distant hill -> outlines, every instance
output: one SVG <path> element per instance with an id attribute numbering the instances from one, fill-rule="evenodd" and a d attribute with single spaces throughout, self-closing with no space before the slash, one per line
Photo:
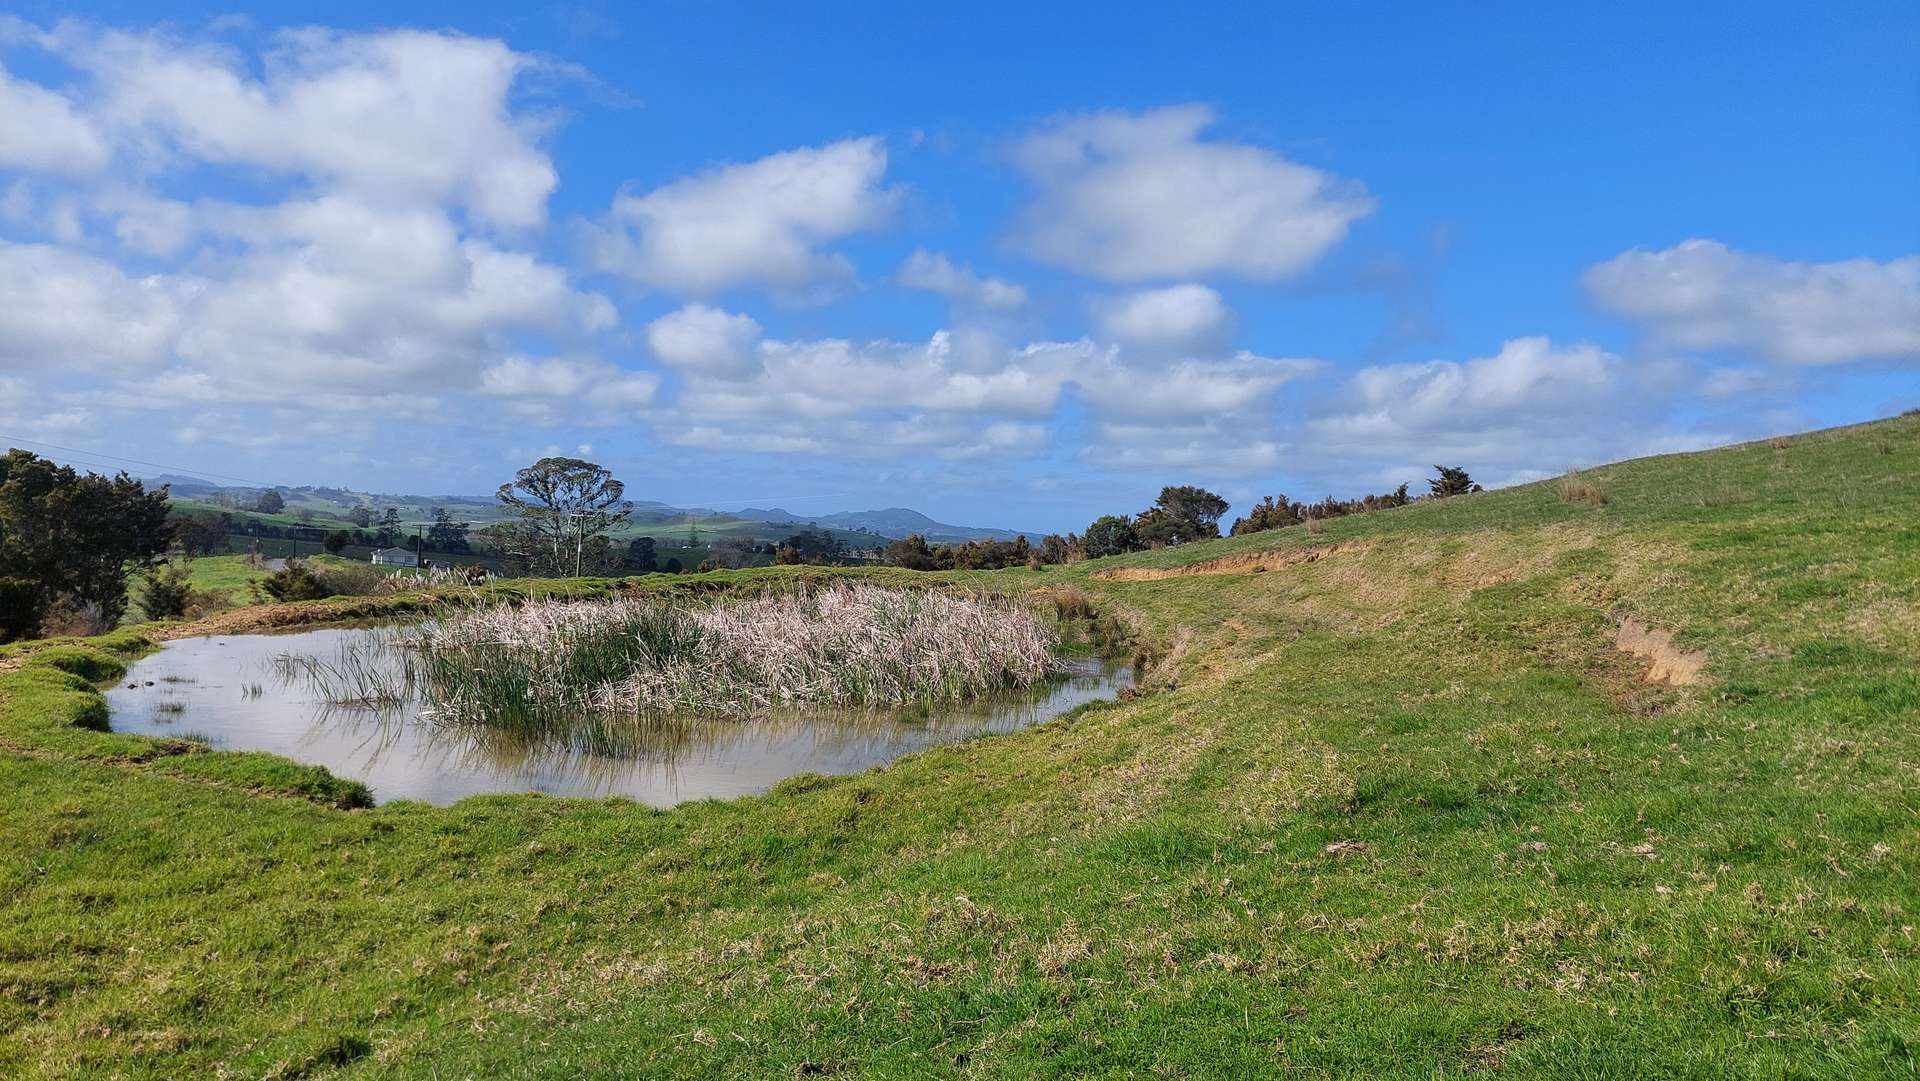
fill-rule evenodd
<path id="1" fill-rule="evenodd" d="M 929 540 L 945 542 L 990 539 L 1011 540 L 1021 532 L 1002 528 L 953 525 L 939 522 L 918 511 L 897 507 L 878 510 L 838 512 L 817 516 L 797 515 L 783 509 L 748 508 L 728 513 L 733 517 L 771 523 L 794 522 L 800 524 L 870 532 L 895 540 L 916 533 Z"/>
<path id="2" fill-rule="evenodd" d="M 222 486 L 200 479 L 171 474 L 161 474 L 144 478 L 144 483 L 150 488 L 166 485 L 175 496 L 196 496 L 210 494 L 222 490 Z"/>
<path id="3" fill-rule="evenodd" d="M 945 524 L 911 508 L 837 512 L 823 515 L 801 515 L 776 507 L 723 511 L 702 507 L 681 507 L 653 500 L 635 500 L 635 523 L 697 523 L 698 530 L 723 529 L 727 522 L 749 522 L 769 526 L 811 527 L 869 534 L 891 540 L 917 533 L 930 541 L 951 543 L 979 539 L 1010 540 L 1021 533 L 1013 529 Z M 457 518 L 486 521 L 502 517 L 494 496 L 369 493 L 336 487 L 274 486 L 286 499 L 289 512 L 306 510 L 328 518 L 343 516 L 355 506 L 399 508 L 407 522 L 426 520 L 434 507 L 447 507 Z M 261 489 L 253 486 L 222 486 L 202 479 L 163 473 L 146 479 L 150 485 L 167 484 L 176 498 L 186 500 L 215 500 L 223 493 L 248 506 Z"/>

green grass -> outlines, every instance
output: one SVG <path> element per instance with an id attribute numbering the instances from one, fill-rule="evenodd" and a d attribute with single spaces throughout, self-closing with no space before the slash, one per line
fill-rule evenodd
<path id="1" fill-rule="evenodd" d="M 267 571 L 253 568 L 248 565 L 248 557 L 239 555 L 197 557 L 186 561 L 192 589 L 224 594 L 237 603 L 245 599 L 252 584 L 269 576 Z"/>
<path id="2" fill-rule="evenodd" d="M 1563 502 L 1555 481 L 1273 533 L 1034 572 L 939 576 L 1003 589 L 1076 586 L 1166 654 L 1152 692 L 1016 734 L 934 750 L 855 777 L 794 779 L 764 797 L 655 811 L 626 802 L 510 797 L 340 810 L 350 799 L 236 756 L 102 732 L 90 680 L 144 647 L 136 638 L 1 652 L 0 719 L 0 1076 L 792 1077 L 797 1076 L 1913 1077 L 1920 1048 L 1920 417 L 1763 444 L 1597 467 L 1605 505 Z M 1631 614 L 1708 654 L 1704 683 L 1682 689 L 1644 683 L 1645 662 L 1611 649 L 1613 622 Z M 1097 572 L 1341 543 L 1340 552 L 1263 573 L 1113 582 Z M 755 588 L 801 575 L 772 571 L 671 580 L 678 589 Z M 398 612 L 422 597 L 315 603 L 315 614 Z M 607 595 L 611 582 L 553 583 L 570 595 Z"/>
<path id="3" fill-rule="evenodd" d="M 186 567 L 191 588 L 211 598 L 213 609 L 252 603 L 256 599 L 252 586 L 268 577 L 271 572 L 250 566 L 246 555 L 195 556 L 182 561 Z M 129 587 L 132 598 L 124 618 L 125 623 L 134 624 L 147 618 L 139 607 L 139 583 L 136 579 Z M 331 566 L 351 563 L 357 566 L 365 564 L 326 554 L 305 556 L 319 566 Z"/>

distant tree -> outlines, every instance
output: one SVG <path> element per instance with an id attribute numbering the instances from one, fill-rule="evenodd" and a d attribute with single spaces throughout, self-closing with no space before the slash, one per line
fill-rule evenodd
<path id="1" fill-rule="evenodd" d="M 1344 516 L 1403 506 L 1412 501 L 1404 482 L 1391 492 L 1382 494 L 1369 494 L 1357 499 L 1337 499 L 1330 495 L 1313 504 L 1291 502 L 1283 495 L 1266 497 L 1245 516 L 1234 523 L 1231 532 L 1236 536 Z"/>
<path id="2" fill-rule="evenodd" d="M 434 509 L 433 520 L 427 531 L 427 541 L 430 547 L 439 551 L 453 553 L 467 553 L 472 549 L 468 538 L 469 524 L 452 518 L 444 507 Z"/>
<path id="3" fill-rule="evenodd" d="M 924 571 L 943 569 L 942 555 L 946 550 L 932 548 L 922 535 L 916 533 L 891 543 L 884 549 L 882 560 L 889 565 Z M 952 567 L 950 553 L 944 561 L 944 567 Z"/>
<path id="4" fill-rule="evenodd" d="M 758 546 L 750 538 L 726 537 L 712 542 L 709 547 L 709 557 L 701 562 L 710 564 L 717 569 L 735 569 L 751 565 Z"/>
<path id="5" fill-rule="evenodd" d="M 150 491 L 124 473 L 111 478 L 89 473 L 85 475 L 17 449 L 0 458 L 0 640 L 34 634 L 53 604 L 94 613 L 106 627 L 117 624 L 127 605 L 129 569 L 151 562 L 169 547 L 168 490 Z"/>
<path id="6" fill-rule="evenodd" d="M 947 564 L 960 569 L 997 569 L 1028 564 L 1032 551 L 1024 535 L 1019 535 L 1012 541 L 981 539 L 942 549 Z"/>
<path id="7" fill-rule="evenodd" d="M 1116 515 L 1107 515 L 1099 518 L 1089 525 L 1082 539 L 1083 552 L 1087 558 L 1099 558 L 1139 550 L 1141 544 L 1131 519 Z"/>
<path id="8" fill-rule="evenodd" d="M 402 525 L 398 508 L 389 507 L 384 510 L 376 537 L 379 546 L 392 546 L 398 543 L 401 535 Z"/>
<path id="9" fill-rule="evenodd" d="M 1227 502 L 1217 494 L 1197 486 L 1183 485 L 1163 488 L 1154 505 L 1137 517 L 1134 527 L 1140 543 L 1152 546 L 1175 545 L 1219 536 L 1218 521 L 1228 508 Z"/>
<path id="10" fill-rule="evenodd" d="M 666 562 L 663 569 L 666 573 L 675 574 L 683 573 L 683 566 L 680 560 L 676 557 L 670 557 Z"/>
<path id="11" fill-rule="evenodd" d="M 603 467 L 580 459 L 549 456 L 518 472 L 514 481 L 501 485 L 496 495 L 500 502 L 518 516 L 522 524 L 532 530 L 540 542 L 535 566 L 552 574 L 572 573 L 587 539 L 604 535 L 631 514 L 632 504 L 624 499 L 624 485 Z"/>
<path id="12" fill-rule="evenodd" d="M 273 489 L 268 489 L 260 493 L 255 502 L 254 509 L 260 513 L 271 514 L 280 514 L 285 508 L 285 501 L 278 491 Z"/>
<path id="13" fill-rule="evenodd" d="M 536 556 L 542 549 L 543 541 L 536 531 L 521 521 L 496 522 L 475 532 L 472 543 L 478 548 L 487 552 L 499 561 L 502 570 L 508 577 L 519 577 L 534 573 Z"/>
<path id="14" fill-rule="evenodd" d="M 328 533 L 324 539 L 324 548 L 329 554 L 337 555 L 353 541 L 351 535 L 343 530 L 335 530 Z"/>
<path id="15" fill-rule="evenodd" d="M 792 550 L 797 563 L 829 564 L 838 562 L 843 558 L 844 550 L 828 531 L 803 529 L 787 537 L 779 546 Z"/>
<path id="16" fill-rule="evenodd" d="M 172 526 L 175 543 L 188 555 L 202 555 L 224 548 L 231 525 L 231 517 L 223 513 L 194 512 L 174 516 Z"/>
<path id="17" fill-rule="evenodd" d="M 1034 551 L 1034 560 L 1041 564 L 1065 564 L 1070 556 L 1070 551 L 1066 538 L 1056 534 L 1049 534 L 1043 538 Z"/>
<path id="18" fill-rule="evenodd" d="M 349 519 L 356 527 L 364 529 L 371 527 L 374 517 L 371 509 L 363 505 L 359 505 L 352 508 L 348 515 Z"/>
<path id="19" fill-rule="evenodd" d="M 577 564 L 580 574 L 590 576 L 615 576 L 623 573 L 624 549 L 615 547 L 610 538 L 603 535 L 586 539 L 577 552 Z"/>
<path id="20" fill-rule="evenodd" d="M 1292 504 L 1284 494 L 1266 496 L 1244 517 L 1234 522 L 1230 531 L 1232 535 L 1238 536 L 1297 525 L 1301 520 L 1298 505 Z"/>
<path id="21" fill-rule="evenodd" d="M 1466 470 L 1462 468 L 1436 465 L 1437 476 L 1430 478 L 1428 482 L 1432 496 L 1438 498 L 1448 497 L 1482 490 L 1478 484 L 1474 483 Z"/>
<path id="22" fill-rule="evenodd" d="M 656 546 L 654 538 L 647 536 L 639 536 L 629 541 L 623 563 L 623 569 L 633 573 L 651 573 L 658 570 Z"/>

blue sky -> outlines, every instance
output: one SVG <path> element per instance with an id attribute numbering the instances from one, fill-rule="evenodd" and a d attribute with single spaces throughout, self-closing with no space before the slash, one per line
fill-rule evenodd
<path id="1" fill-rule="evenodd" d="M 1099 5 L 712 5 L 521 7 L 478 5 L 330 5 L 318 27 L 311 8 L 24 4 L 0 28 L 0 441 L 104 466 L 127 458 L 248 480 L 481 493 L 542 452 L 582 453 L 614 468 L 636 497 L 721 507 L 776 503 L 804 513 L 905 503 L 950 521 L 1068 530 L 1107 510 L 1140 508 L 1163 483 L 1204 482 L 1242 506 L 1271 491 L 1306 499 L 1389 488 L 1442 460 L 1500 484 L 1606 460 L 1869 418 L 1920 405 L 1920 19 L 1912 5 L 1228 7 L 1146 13 Z"/>

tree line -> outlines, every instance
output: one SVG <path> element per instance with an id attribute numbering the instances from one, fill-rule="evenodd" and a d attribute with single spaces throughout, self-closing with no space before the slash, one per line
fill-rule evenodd
<path id="1" fill-rule="evenodd" d="M 933 544 L 917 533 L 889 545 L 883 552 L 884 563 L 917 570 L 994 569 L 1024 565 L 1034 567 L 1098 558 L 1220 537 L 1219 523 L 1229 506 L 1225 498 L 1200 486 L 1165 486 L 1151 506 L 1134 515 L 1109 514 L 1096 518 L 1082 533 L 1048 534 L 1036 544 L 1021 535 L 1012 540 L 978 540 L 957 544 Z M 1443 498 L 1483 490 L 1462 467 L 1435 466 L 1436 476 L 1428 480 L 1429 492 L 1425 497 L 1412 496 L 1404 483 L 1391 492 L 1344 500 L 1328 496 L 1315 504 L 1292 502 L 1284 495 L 1268 495 L 1229 527 L 1231 535 L 1238 536 L 1349 515 L 1408 505 L 1420 498 Z"/>

